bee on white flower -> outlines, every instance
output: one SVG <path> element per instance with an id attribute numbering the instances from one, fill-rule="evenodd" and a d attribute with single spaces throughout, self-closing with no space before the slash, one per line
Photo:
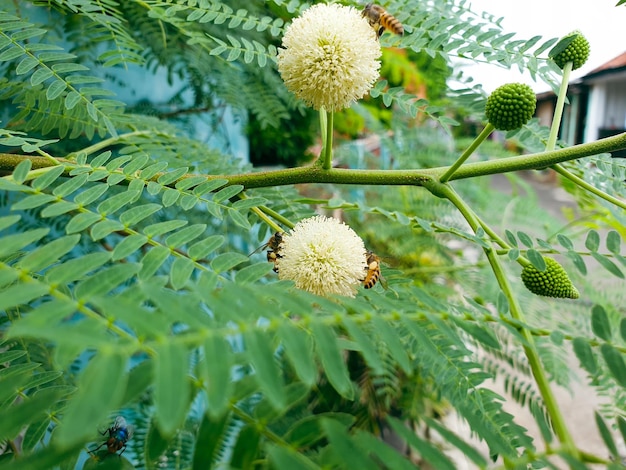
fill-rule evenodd
<path id="1" fill-rule="evenodd" d="M 366 250 L 362 239 L 347 225 L 336 219 L 323 216 L 315 216 L 301 221 L 289 232 L 283 233 L 280 248 L 280 256 L 275 261 L 279 278 L 293 280 L 297 288 L 319 295 L 325 296 L 336 294 L 352 297 L 356 295 L 357 287 L 363 283 L 364 275 L 368 268 Z"/>
<path id="2" fill-rule="evenodd" d="M 278 68 L 287 88 L 308 105 L 317 110 L 324 108 L 329 111 L 337 111 L 350 106 L 355 101 L 363 97 L 372 87 L 379 76 L 381 49 L 376 33 L 357 9 L 337 4 L 316 4 L 305 11 L 287 27 L 278 54 Z"/>

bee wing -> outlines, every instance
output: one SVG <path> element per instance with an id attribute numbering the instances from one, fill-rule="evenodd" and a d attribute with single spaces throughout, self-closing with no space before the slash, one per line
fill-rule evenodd
<path id="1" fill-rule="evenodd" d="M 263 250 L 269 246 L 269 242 L 262 245 L 257 248 L 252 252 L 247 256 L 249 257 Z"/>
<path id="2" fill-rule="evenodd" d="M 128 437 L 127 439 L 129 440 L 133 437 L 135 429 L 135 426 L 131 425 L 129 425 L 125 428 L 127 429 Z"/>

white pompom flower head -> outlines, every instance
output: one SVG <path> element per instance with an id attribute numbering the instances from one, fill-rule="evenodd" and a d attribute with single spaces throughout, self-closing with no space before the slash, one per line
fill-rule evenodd
<path id="1" fill-rule="evenodd" d="M 278 54 L 278 68 L 287 88 L 308 105 L 317 110 L 337 111 L 350 106 L 355 101 L 363 97 L 372 87 L 379 75 L 381 50 L 376 33 L 356 8 L 335 4 L 316 4 L 305 11 L 287 27 Z"/>
<path id="2" fill-rule="evenodd" d="M 297 288 L 322 296 L 339 295 L 354 297 L 367 269 L 366 258 L 366 250 L 362 239 L 346 224 L 336 219 L 323 216 L 315 216 L 301 221 L 289 232 L 283 234 L 280 250 L 280 256 L 276 261 L 279 279 L 293 280 Z"/>

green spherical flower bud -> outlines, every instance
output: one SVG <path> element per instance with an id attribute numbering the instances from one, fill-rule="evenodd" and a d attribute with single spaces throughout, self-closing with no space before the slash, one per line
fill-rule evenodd
<path id="1" fill-rule="evenodd" d="M 559 68 L 563 69 L 568 62 L 573 62 L 572 70 L 575 70 L 581 67 L 588 59 L 590 51 L 590 45 L 586 38 L 582 35 L 580 31 L 576 30 L 561 39 L 549 54 L 553 59 Z"/>
<path id="2" fill-rule="evenodd" d="M 579 292 L 572 283 L 564 269 L 558 262 L 551 258 L 544 258 L 546 265 L 545 271 L 540 271 L 532 265 L 525 266 L 521 274 L 521 277 L 524 284 L 530 291 L 538 295 L 560 298 L 566 298 L 575 299 L 579 298 Z"/>
<path id="3" fill-rule="evenodd" d="M 528 85 L 517 83 L 510 83 L 501 86 L 492 93 L 487 100 L 485 112 L 488 120 L 496 129 L 505 131 L 517 129 L 529 121 L 535 112 L 536 104 L 536 97 L 534 92 Z"/>

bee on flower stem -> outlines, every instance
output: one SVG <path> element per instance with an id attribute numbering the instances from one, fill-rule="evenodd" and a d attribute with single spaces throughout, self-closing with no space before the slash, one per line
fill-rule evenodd
<path id="1" fill-rule="evenodd" d="M 110 454 L 116 454 L 120 449 L 121 451 L 119 455 L 121 456 L 126 448 L 126 442 L 133 437 L 134 427 L 131 425 L 127 425 L 126 420 L 121 416 L 117 416 L 112 426 L 100 434 L 105 435 L 108 431 L 108 439 L 91 452 L 94 453 L 103 446 L 106 445 L 107 449 Z"/>
<path id="2" fill-rule="evenodd" d="M 386 29 L 395 34 L 402 36 L 404 32 L 404 28 L 400 21 L 390 14 L 381 6 L 373 3 L 368 3 L 364 8 L 362 12 L 362 17 L 365 17 L 377 33 L 377 36 L 380 37 Z"/>
<path id="3" fill-rule="evenodd" d="M 365 289 L 369 289 L 375 286 L 381 276 L 380 259 L 377 255 L 370 251 L 366 251 L 366 259 L 367 267 L 365 268 L 366 272 L 365 277 L 362 282 Z"/>
<path id="4" fill-rule="evenodd" d="M 275 232 L 270 238 L 267 243 L 264 244 L 251 253 L 249 256 L 263 249 L 268 248 L 267 253 L 267 261 L 274 264 L 273 272 L 278 272 L 278 269 L 276 265 L 276 260 L 282 256 L 279 254 L 283 237 L 283 232 Z"/>

